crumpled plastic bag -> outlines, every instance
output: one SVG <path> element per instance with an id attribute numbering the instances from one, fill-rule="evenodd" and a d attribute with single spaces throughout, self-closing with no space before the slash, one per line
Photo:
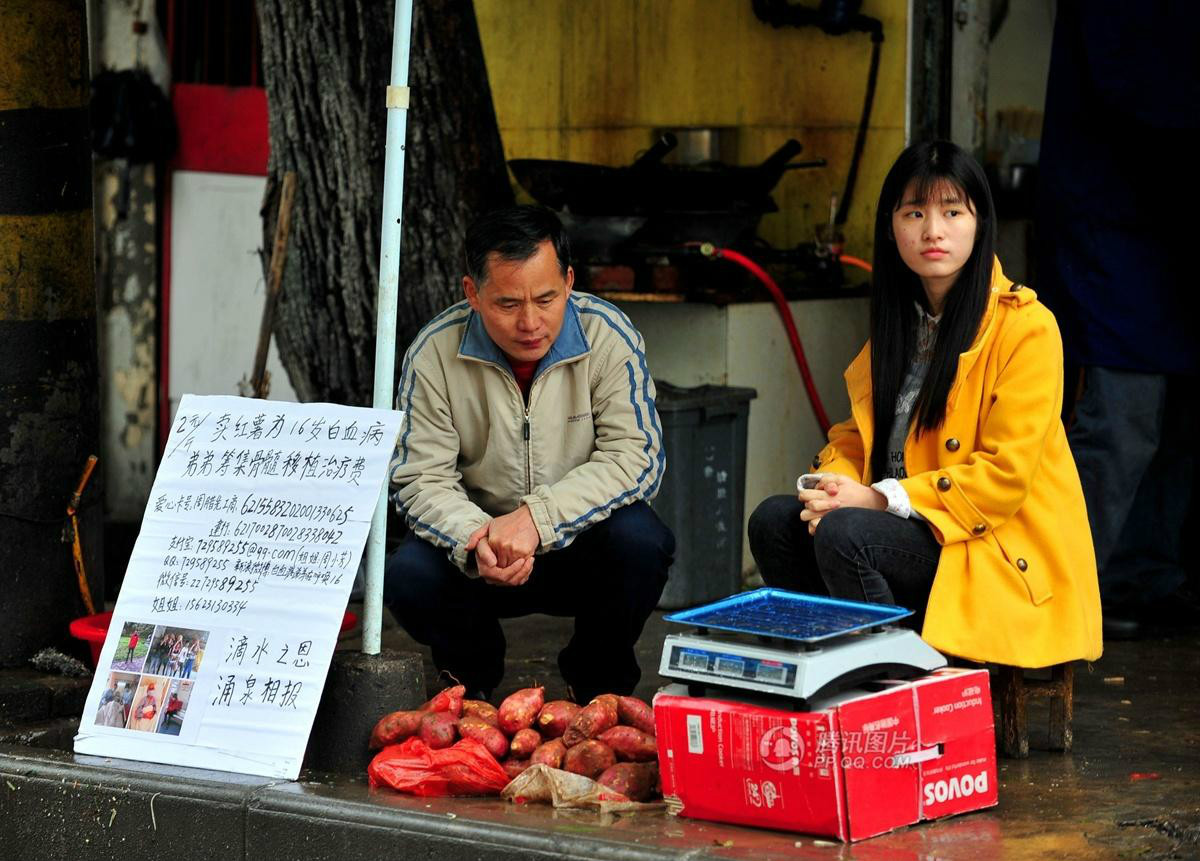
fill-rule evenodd
<path id="1" fill-rule="evenodd" d="M 516 803 L 535 802 L 550 803 L 556 808 L 587 808 L 596 809 L 603 813 L 647 811 L 661 809 L 665 806 L 663 802 L 635 802 L 589 778 L 542 764 L 534 764 L 515 778 L 502 790 L 501 797 Z"/>
<path id="2" fill-rule="evenodd" d="M 399 744 L 387 746 L 373 758 L 367 770 L 370 787 L 386 786 L 398 791 L 420 796 L 474 796 L 497 795 L 509 781 L 507 773 L 482 744 L 472 739 L 463 739 L 448 748 L 433 750 L 418 738 L 412 737 Z"/>

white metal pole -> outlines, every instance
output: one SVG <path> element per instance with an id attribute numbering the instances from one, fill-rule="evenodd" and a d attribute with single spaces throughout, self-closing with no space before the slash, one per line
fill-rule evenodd
<path id="1" fill-rule="evenodd" d="M 408 100 L 408 85 L 413 0 L 396 0 L 395 5 L 391 71 L 387 96 L 387 120 L 377 316 L 375 369 L 373 407 L 390 410 L 394 404 L 396 318 L 402 223 L 404 163 Z M 367 545 L 362 652 L 369 655 L 380 653 L 387 506 L 390 481 L 385 483 L 374 513 Z"/>

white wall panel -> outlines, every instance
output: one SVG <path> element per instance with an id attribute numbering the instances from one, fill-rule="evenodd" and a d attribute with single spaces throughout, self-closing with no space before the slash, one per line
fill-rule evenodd
<path id="1" fill-rule="evenodd" d="M 238 394 L 238 382 L 251 373 L 266 288 L 258 254 L 262 233 L 259 211 L 266 180 L 262 177 L 177 170 L 172 178 L 169 334 L 169 398 L 172 418 L 181 394 Z M 272 400 L 295 400 L 295 393 L 280 362 L 273 338 L 266 366 L 271 375 L 270 396 Z"/>

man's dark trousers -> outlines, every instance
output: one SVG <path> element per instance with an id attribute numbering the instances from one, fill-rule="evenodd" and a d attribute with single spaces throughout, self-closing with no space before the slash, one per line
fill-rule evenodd
<path id="1" fill-rule="evenodd" d="M 674 536 L 645 502 L 639 502 L 614 510 L 609 517 L 584 531 L 567 547 L 536 556 L 530 580 L 518 587 L 497 586 L 465 575 L 449 561 L 446 551 L 410 534 L 388 560 L 385 573 L 385 601 L 402 626 L 415 640 L 431 647 L 435 665 L 474 692 L 490 692 L 498 686 L 504 673 L 505 638 L 498 620 L 535 613 L 575 617 L 574 635 L 558 657 L 559 669 L 580 703 L 602 692 L 632 693 L 641 676 L 633 648 L 665 585 L 675 546 Z"/>

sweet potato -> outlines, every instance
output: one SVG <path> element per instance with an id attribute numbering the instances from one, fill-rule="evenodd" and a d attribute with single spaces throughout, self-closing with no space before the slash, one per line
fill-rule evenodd
<path id="1" fill-rule="evenodd" d="M 388 745 L 397 743 L 413 735 L 418 731 L 420 722 L 425 712 L 418 710 L 409 711 L 395 711 L 384 716 L 375 726 L 370 737 L 369 744 L 369 750 L 377 750 Z"/>
<path id="2" fill-rule="evenodd" d="M 494 727 L 498 727 L 498 711 L 496 707 L 484 701 L 480 700 L 464 699 L 462 703 L 461 717 L 470 716 L 478 717 Z"/>
<path id="3" fill-rule="evenodd" d="M 567 771 L 585 776 L 590 778 L 594 778 L 616 763 L 615 755 L 611 748 L 596 739 L 587 739 L 574 746 L 567 749 L 563 761 L 563 768 Z"/>
<path id="4" fill-rule="evenodd" d="M 509 741 L 500 730 L 477 715 L 465 715 L 458 720 L 458 731 L 462 737 L 474 739 L 482 744 L 498 761 L 504 758 L 509 750 Z"/>
<path id="5" fill-rule="evenodd" d="M 564 700 L 547 702 L 540 711 L 535 725 L 544 738 L 557 738 L 563 735 L 571 719 L 581 710 L 580 706 L 572 702 Z"/>
<path id="6" fill-rule="evenodd" d="M 531 763 L 530 759 L 521 759 L 507 758 L 501 764 L 511 780 L 517 777 L 525 770 L 530 767 Z"/>
<path id="7" fill-rule="evenodd" d="M 445 688 L 421 707 L 422 711 L 443 712 L 449 712 L 456 718 L 461 717 L 463 699 L 465 692 L 465 686 L 458 685 L 451 687 Z"/>
<path id="8" fill-rule="evenodd" d="M 618 725 L 607 730 L 599 735 L 598 739 L 611 747 L 619 760 L 639 762 L 653 761 L 657 759 L 656 737 L 631 726 L 622 726 Z"/>
<path id="9" fill-rule="evenodd" d="M 634 727 L 650 735 L 656 735 L 656 730 L 653 710 L 650 705 L 635 697 L 629 696 L 618 697 L 618 715 L 619 723 Z"/>
<path id="10" fill-rule="evenodd" d="M 635 801 L 646 801 L 654 794 L 658 776 L 658 768 L 657 763 L 648 762 L 642 763 L 626 762 L 613 765 L 608 768 L 596 778 L 598 783 Z"/>
<path id="11" fill-rule="evenodd" d="M 544 703 L 544 687 L 533 687 L 519 690 L 507 697 L 501 704 L 498 711 L 498 726 L 507 735 L 511 737 L 522 729 L 528 728 L 532 725 Z"/>
<path id="12" fill-rule="evenodd" d="M 510 750 L 512 757 L 520 759 L 527 759 L 542 742 L 542 738 L 534 728 L 524 728 L 513 735 L 510 745 Z"/>
<path id="13" fill-rule="evenodd" d="M 449 712 L 442 711 L 438 712 L 428 712 L 421 718 L 418 735 L 431 749 L 440 749 L 448 747 L 456 741 L 457 735 L 456 719 Z"/>
<path id="14" fill-rule="evenodd" d="M 619 710 L 619 698 L 617 695 L 609 693 L 610 694 L 602 694 L 598 695 L 591 700 L 589 704 L 599 702 L 603 703 L 608 708 L 615 710 Z"/>
<path id="15" fill-rule="evenodd" d="M 540 744 L 534 751 L 530 760 L 531 764 L 544 764 L 554 768 L 561 768 L 566 748 L 560 737 Z"/>
<path id="16" fill-rule="evenodd" d="M 570 722 L 562 737 L 568 749 L 587 739 L 595 738 L 603 732 L 617 724 L 617 710 L 614 703 L 604 700 L 597 699 L 579 711 Z"/>

